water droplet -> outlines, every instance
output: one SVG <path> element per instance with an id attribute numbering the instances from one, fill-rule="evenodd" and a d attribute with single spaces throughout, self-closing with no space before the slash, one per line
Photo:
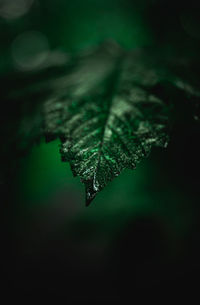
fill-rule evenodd
<path id="1" fill-rule="evenodd" d="M 96 192 L 91 192 L 87 191 L 86 194 L 86 206 L 89 206 L 91 202 L 92 202 L 96 195 Z"/>
<path id="2" fill-rule="evenodd" d="M 99 183 L 96 179 L 96 177 L 94 177 L 93 186 L 94 191 L 97 192 L 99 189 Z"/>

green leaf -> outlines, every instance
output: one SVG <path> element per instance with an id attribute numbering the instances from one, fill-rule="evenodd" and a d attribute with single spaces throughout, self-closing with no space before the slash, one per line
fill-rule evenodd
<path id="1" fill-rule="evenodd" d="M 45 132 L 48 140 L 59 136 L 62 141 L 61 153 L 63 161 L 70 162 L 73 174 L 80 177 L 86 188 L 86 204 L 88 205 L 105 186 L 125 168 L 134 169 L 137 163 L 150 152 L 152 146 L 166 146 L 168 141 L 167 128 L 168 122 L 167 107 L 161 99 L 151 92 L 151 88 L 154 88 L 161 78 L 161 72 L 155 72 L 152 68 L 150 63 L 141 61 L 142 51 L 127 53 L 114 44 L 107 44 L 89 54 L 83 55 L 72 71 L 62 79 L 64 91 L 57 93 L 45 103 Z"/>
<path id="2" fill-rule="evenodd" d="M 86 202 L 87 206 L 95 197 L 111 180 L 119 175 L 125 168 L 134 169 L 139 161 L 150 153 L 152 146 L 167 147 L 170 121 L 173 116 L 173 105 L 180 96 L 182 102 L 182 91 L 186 95 L 186 99 L 193 97 L 199 106 L 199 95 L 198 86 L 194 86 L 181 74 L 165 67 L 163 58 L 153 50 L 148 52 L 140 49 L 127 52 L 113 42 L 108 42 L 98 47 L 70 58 L 67 64 L 60 67 L 49 68 L 45 71 L 39 71 L 34 74 L 15 76 L 10 85 L 11 89 L 6 91 L 2 99 L 7 101 L 7 113 L 10 121 L 9 130 L 4 131 L 5 137 L 10 138 L 9 151 L 15 146 L 25 150 L 30 144 L 44 134 L 47 141 L 58 138 L 62 141 L 60 150 L 63 161 L 69 162 L 74 176 L 79 176 L 86 189 Z M 14 111 L 17 115 L 10 115 L 10 104 Z M 171 86 L 177 91 L 173 97 Z M 167 83 L 171 84 L 169 89 L 163 85 Z"/>

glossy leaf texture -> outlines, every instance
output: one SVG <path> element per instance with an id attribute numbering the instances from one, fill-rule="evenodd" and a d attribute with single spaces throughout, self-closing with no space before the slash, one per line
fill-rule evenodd
<path id="1" fill-rule="evenodd" d="M 61 142 L 60 150 L 63 161 L 69 162 L 74 176 L 79 176 L 86 189 L 86 205 L 88 205 L 103 188 L 126 168 L 134 169 L 139 161 L 150 153 L 152 146 L 166 147 L 169 139 L 169 133 L 170 119 L 172 115 L 172 105 L 175 97 L 170 96 L 171 90 L 165 90 L 163 84 L 167 84 L 179 91 L 183 92 L 187 99 L 192 97 L 199 106 L 199 96 L 198 85 L 194 86 L 185 78 L 178 75 L 177 71 L 168 68 L 166 62 L 154 51 L 139 50 L 126 51 L 114 42 L 106 42 L 100 46 L 69 58 L 68 62 L 61 67 L 50 69 L 45 72 L 40 71 L 34 75 L 24 75 L 16 86 L 7 95 L 3 94 L 8 106 L 8 114 L 10 105 L 19 112 L 11 128 L 5 135 L 14 133 L 14 144 L 24 148 L 43 135 L 50 141 L 56 138 L 60 138 Z M 12 116 L 8 119 L 12 120 Z"/>
<path id="2" fill-rule="evenodd" d="M 151 92 L 151 88 L 155 87 L 162 78 L 162 72 L 153 70 L 151 62 L 143 61 L 141 51 L 127 53 L 114 44 L 107 44 L 80 57 L 74 69 L 62 79 L 64 91 L 57 94 L 45 103 L 45 133 L 48 140 L 60 136 L 62 143 L 61 152 L 63 161 L 70 162 L 73 174 L 80 177 L 86 188 L 86 204 L 88 205 L 103 188 L 125 168 L 134 169 L 139 161 L 144 157 L 148 155 L 153 145 L 166 147 L 168 140 L 168 106 L 157 96 Z"/>

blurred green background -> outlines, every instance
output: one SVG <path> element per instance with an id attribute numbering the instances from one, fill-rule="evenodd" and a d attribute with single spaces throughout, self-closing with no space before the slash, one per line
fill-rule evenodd
<path id="1" fill-rule="evenodd" d="M 71 302 L 84 299 L 102 302 L 106 300 L 120 301 L 140 295 L 144 291 L 148 291 L 149 295 L 155 295 L 156 291 L 182 291 L 191 284 L 195 292 L 199 283 L 194 279 L 200 270 L 199 259 L 200 250 L 199 201 L 199 151 L 197 144 L 199 137 L 199 125 L 184 114 L 171 133 L 171 140 L 167 149 L 153 149 L 152 154 L 133 171 L 126 170 L 103 190 L 89 207 L 85 209 L 84 198 L 84 189 L 78 178 L 73 178 L 69 165 L 61 162 L 59 152 L 59 140 L 47 144 L 42 140 L 40 144 L 34 146 L 29 153 L 16 159 L 15 171 L 11 173 L 6 184 L 2 188 L 6 195 L 4 221 L 5 236 L 14 235 L 10 261 L 6 264 L 6 276 L 11 283 L 16 296 L 38 295 L 43 294 L 47 297 L 54 295 L 65 297 L 66 301 Z M 0 72 L 2 76 L 7 74 L 36 71 L 51 65 L 62 65 L 73 54 L 109 39 L 115 40 L 126 49 L 139 48 L 154 48 L 175 57 L 180 56 L 192 56 L 194 60 L 199 55 L 199 16 L 197 10 L 190 4 L 180 6 L 178 2 L 159 1 L 101 0 L 0 0 Z"/>

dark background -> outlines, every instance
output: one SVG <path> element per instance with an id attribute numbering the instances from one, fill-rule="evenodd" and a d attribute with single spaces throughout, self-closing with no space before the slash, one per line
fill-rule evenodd
<path id="1" fill-rule="evenodd" d="M 166 149 L 154 149 L 149 157 L 141 162 L 135 171 L 125 171 L 99 194 L 91 206 L 85 209 L 83 187 L 77 178 L 73 179 L 69 166 L 60 161 L 58 140 L 47 144 L 43 140 L 26 154 L 21 154 L 8 150 L 2 158 L 2 166 L 4 174 L 1 179 L 1 197 L 3 233 L 2 244 L 2 278 L 5 285 L 2 292 L 18 300 L 24 297 L 44 297 L 48 301 L 54 296 L 63 298 L 66 303 L 87 300 L 103 303 L 107 301 L 122 302 L 126 299 L 134 302 L 137 297 L 159 298 L 160 302 L 168 296 L 174 294 L 178 296 L 196 295 L 198 299 L 200 266 L 199 259 L 200 252 L 199 161 L 199 141 L 200 129 L 198 119 L 194 119 L 192 110 L 182 103 L 181 96 L 175 100 L 176 118 L 169 145 Z M 39 0 L 28 3 L 26 9 L 19 3 L 14 9 L 6 2 L 0 0 L 0 69 L 1 79 L 6 79 L 4 91 L 10 89 L 9 82 L 13 74 L 40 69 L 49 64 L 62 65 L 68 55 L 97 44 L 107 39 L 114 39 L 126 49 L 140 48 L 154 48 L 176 61 L 181 60 L 187 66 L 191 61 L 190 73 L 198 73 L 200 27 L 199 8 L 196 2 L 190 2 L 185 5 L 175 1 L 153 1 L 55 0 Z M 10 139 L 2 135 L 2 151 Z M 12 123 L 4 116 L 3 125 Z M 3 95 L 0 94 L 3 109 Z"/>

